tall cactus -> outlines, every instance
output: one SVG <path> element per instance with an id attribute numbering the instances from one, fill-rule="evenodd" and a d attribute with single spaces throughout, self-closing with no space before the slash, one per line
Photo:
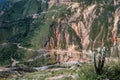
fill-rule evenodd
<path id="1" fill-rule="evenodd" d="M 102 73 L 102 69 L 103 69 L 106 55 L 106 48 L 104 47 L 100 48 L 99 47 L 95 53 L 95 51 L 93 52 L 94 56 L 94 64 L 95 72 L 100 75 Z M 98 55 L 98 56 L 97 57 L 97 55 Z"/>

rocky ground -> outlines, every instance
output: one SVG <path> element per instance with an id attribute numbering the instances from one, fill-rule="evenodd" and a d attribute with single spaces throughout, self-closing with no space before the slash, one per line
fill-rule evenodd
<path id="1" fill-rule="evenodd" d="M 79 72 L 81 68 L 83 68 L 84 65 L 88 65 L 85 67 L 86 68 L 82 70 L 84 74 L 84 71 L 87 71 L 87 68 L 89 68 L 88 66 L 92 65 L 92 63 L 90 62 L 79 63 L 77 62 L 67 62 L 69 63 L 60 64 L 56 64 L 50 65 L 39 67 L 32 67 L 32 68 L 24 66 L 10 67 L 4 67 L 6 66 L 0 67 L 0 80 L 80 80 L 79 73 L 81 72 Z M 112 60 L 114 63 L 117 61 Z M 110 61 L 111 62 L 111 58 Z M 106 59 L 107 61 L 107 58 Z M 94 70 L 93 71 L 94 73 Z"/>
<path id="2" fill-rule="evenodd" d="M 70 66 L 66 67 L 68 66 L 65 67 L 61 66 L 52 66 L 50 69 L 50 67 L 47 69 L 43 69 L 33 73 L 27 73 L 25 76 L 21 77 L 8 79 L 11 80 L 15 80 L 16 79 L 21 80 L 25 79 L 26 80 L 67 80 L 65 79 L 70 80 L 77 80 L 77 75 L 78 77 L 77 72 L 78 67 L 76 66 L 68 67 Z"/>
<path id="3" fill-rule="evenodd" d="M 19 70 L 16 69 L 12 70 L 9 68 L 1 67 L 0 70 L 1 70 L 0 73 L 1 74 L 0 77 L 1 77 L 0 80 L 67 80 L 65 79 L 70 80 L 77 80 L 78 75 L 77 74 L 78 72 L 77 71 L 81 65 L 82 64 L 75 63 L 77 64 L 73 64 L 69 63 L 71 64 L 67 63 L 69 64 L 63 64 L 59 65 L 59 64 L 52 65 L 40 67 L 34 67 L 33 69 L 22 67 L 23 68 L 19 68 Z"/>

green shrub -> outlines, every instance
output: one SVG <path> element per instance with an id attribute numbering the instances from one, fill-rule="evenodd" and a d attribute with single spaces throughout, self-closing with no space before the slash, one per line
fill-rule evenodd
<path id="1" fill-rule="evenodd" d="M 111 80 L 120 80 L 120 75 L 119 77 L 120 73 L 120 65 L 119 67 L 120 63 L 120 60 L 119 62 L 107 64 L 103 69 L 103 73 L 101 75 L 97 75 L 94 71 L 94 69 L 93 65 L 89 64 L 91 65 L 86 64 L 79 68 L 78 72 L 79 78 L 81 80 L 102 80 L 107 78 Z"/>
<path id="2" fill-rule="evenodd" d="M 120 75 L 119 77 L 120 73 L 120 61 L 118 62 L 112 62 L 108 65 L 105 67 L 104 74 L 111 80 L 120 80 Z"/>
<path id="3" fill-rule="evenodd" d="M 18 49 L 16 45 L 9 45 L 5 47 L 2 47 L 0 50 L 0 65 L 5 65 L 3 64 L 7 65 L 11 63 L 11 57 L 15 59 L 15 60 L 19 60 L 20 61 L 24 58 L 25 52 L 24 50 L 20 49 Z"/>

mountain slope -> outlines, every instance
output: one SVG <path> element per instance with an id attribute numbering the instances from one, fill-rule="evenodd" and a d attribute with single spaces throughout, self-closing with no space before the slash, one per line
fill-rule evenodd
<path id="1" fill-rule="evenodd" d="M 80 0 L 82 1 L 76 0 L 71 1 L 65 0 L 49 0 L 51 1 L 45 0 L 47 1 L 39 0 L 7 0 L 3 2 L 3 3 L 0 7 L 1 11 L 0 12 L 0 42 L 1 44 L 6 42 L 13 43 L 19 43 L 23 46 L 27 48 L 31 48 L 35 50 L 37 50 L 43 48 L 48 49 L 46 50 L 59 49 L 72 50 L 79 51 L 79 54 L 76 54 L 72 53 L 73 58 L 69 59 L 69 56 L 65 53 L 64 53 L 60 56 L 67 55 L 63 59 L 67 58 L 68 61 L 74 61 L 77 55 L 78 60 L 79 60 L 81 53 L 86 54 L 90 54 L 91 51 L 85 53 L 84 49 L 85 50 L 94 50 L 99 47 L 103 46 L 103 45 L 109 49 L 113 49 L 113 45 L 120 45 L 119 43 L 120 31 L 119 27 L 120 25 L 120 4 L 119 0 L 117 1 L 111 0 L 107 1 L 103 0 L 90 0 L 92 1 L 86 0 Z M 26 51 L 26 56 L 29 56 L 29 54 L 35 55 L 35 52 Z M 116 53 L 113 51 L 115 50 L 111 51 L 111 54 Z M 59 61 L 63 62 L 62 60 Z M 10 57 L 7 58 L 10 59 Z"/>

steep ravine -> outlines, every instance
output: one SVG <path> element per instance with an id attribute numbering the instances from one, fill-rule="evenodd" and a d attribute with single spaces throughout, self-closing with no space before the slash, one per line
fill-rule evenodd
<path id="1" fill-rule="evenodd" d="M 17 47 L 24 48 L 24 50 L 30 50 L 25 52 L 25 54 L 27 53 L 29 57 L 29 53 L 34 55 L 34 50 L 45 49 L 49 51 L 55 51 L 50 54 L 52 57 L 52 53 L 60 57 L 57 59 L 61 62 L 68 61 L 79 61 L 81 57 L 82 58 L 89 60 L 87 57 L 92 55 L 92 51 L 99 47 L 103 46 L 107 47 L 111 54 L 114 54 L 114 47 L 113 45 L 117 44 L 119 48 L 120 42 L 119 43 L 120 36 L 119 38 L 120 32 L 120 27 L 119 29 L 120 23 L 120 5 L 119 0 L 118 1 L 112 0 L 110 0 L 107 2 L 103 0 L 97 1 L 99 0 L 95 0 L 87 1 L 89 0 L 81 1 L 57 0 L 52 0 L 48 1 L 48 0 L 43 1 L 39 0 L 30 0 L 26 1 L 22 0 L 20 0 L 16 2 L 15 1 L 9 2 L 12 3 L 11 7 L 7 7 L 7 9 L 3 11 L 4 7 L 3 5 L 1 11 L 1 12 L 5 12 L 0 16 L 1 24 L 0 22 L 0 27 L 6 31 L 6 35 L 5 37 L 1 36 L 0 40 L 1 44 L 2 42 L 19 43 L 24 46 L 19 46 Z M 59 50 L 63 51 L 64 52 L 59 52 Z M 1 39 L 4 38 L 4 40 Z"/>

